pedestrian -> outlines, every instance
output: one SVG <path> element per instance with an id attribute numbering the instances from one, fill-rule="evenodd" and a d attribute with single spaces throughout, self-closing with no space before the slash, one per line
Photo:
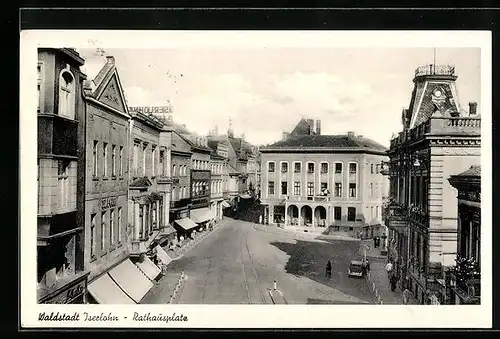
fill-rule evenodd
<path id="1" fill-rule="evenodd" d="M 330 280 L 331 276 L 332 266 L 330 261 L 329 259 L 326 265 L 326 278 L 327 276 Z"/>
<path id="2" fill-rule="evenodd" d="M 394 275 L 391 275 L 390 280 L 390 285 L 391 291 L 395 292 L 394 291 L 396 290 L 397 282 L 398 279 L 397 279 L 396 275 L 392 274 Z"/>
<path id="3" fill-rule="evenodd" d="M 392 273 L 393 265 L 391 261 L 390 261 L 386 264 L 385 269 L 389 275 Z"/>
<path id="4" fill-rule="evenodd" d="M 367 259 L 365 263 L 367 273 L 371 272 L 370 271 L 370 263 Z"/>
<path id="5" fill-rule="evenodd" d="M 403 292 L 403 304 L 406 305 L 409 303 L 410 293 L 410 291 L 406 288 Z"/>

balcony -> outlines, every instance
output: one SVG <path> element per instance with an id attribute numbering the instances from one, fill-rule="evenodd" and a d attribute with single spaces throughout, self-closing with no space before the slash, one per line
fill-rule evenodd
<path id="1" fill-rule="evenodd" d="M 75 158 L 77 155 L 77 134 L 78 122 L 55 114 L 38 114 L 38 154 L 70 156 Z"/>
<path id="2" fill-rule="evenodd" d="M 424 76 L 438 75 L 445 76 L 455 76 L 455 67 L 450 65 L 438 65 L 428 64 L 430 65 L 426 65 L 418 67 L 415 71 L 415 77 Z"/>
<path id="3" fill-rule="evenodd" d="M 418 207 L 411 207 L 409 211 L 409 215 L 408 220 L 413 221 L 411 222 L 417 223 L 423 225 L 427 225 L 429 219 L 427 213 L 422 209 Z"/>

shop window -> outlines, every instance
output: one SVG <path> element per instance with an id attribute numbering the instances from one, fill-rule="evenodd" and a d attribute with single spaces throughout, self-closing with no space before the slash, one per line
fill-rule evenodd
<path id="1" fill-rule="evenodd" d="M 75 100 L 74 102 L 75 94 L 75 88 L 74 83 L 75 83 L 73 75 L 69 71 L 65 70 L 61 74 L 59 80 L 59 115 L 65 116 L 69 118 L 74 119 L 75 113 Z"/>
<path id="2" fill-rule="evenodd" d="M 356 208 L 352 207 L 348 207 L 348 221 L 355 221 L 356 212 Z"/>

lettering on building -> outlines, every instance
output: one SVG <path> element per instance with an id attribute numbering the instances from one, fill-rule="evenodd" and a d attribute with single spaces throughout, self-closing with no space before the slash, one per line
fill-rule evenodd
<path id="1" fill-rule="evenodd" d="M 108 197 L 101 199 L 101 209 L 105 209 L 109 208 L 116 207 L 117 203 L 117 197 Z"/>
<path id="2" fill-rule="evenodd" d="M 133 112 L 137 112 L 145 114 L 168 114 L 172 113 L 172 107 L 170 106 L 136 106 L 132 107 L 129 107 L 129 111 Z"/>
<path id="3" fill-rule="evenodd" d="M 45 301 L 42 303 L 59 304 L 65 304 L 69 303 L 84 293 L 86 288 L 86 281 L 84 280 L 82 281 L 52 298 Z"/>

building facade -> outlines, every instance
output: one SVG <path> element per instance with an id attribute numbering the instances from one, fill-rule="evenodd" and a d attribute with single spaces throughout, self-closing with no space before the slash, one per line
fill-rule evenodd
<path id="1" fill-rule="evenodd" d="M 262 168 L 261 175 L 261 203 L 265 206 L 263 222 L 272 224 L 276 223 L 292 226 L 323 229 L 331 227 L 358 235 L 362 232 L 368 232 L 369 226 L 381 225 L 382 201 L 387 181 L 380 172 L 380 164 L 386 159 L 385 148 L 371 140 L 350 132 L 346 135 L 322 135 L 318 123 L 314 126 L 314 121 L 302 119 L 291 133 L 286 135 L 283 140 L 260 148 Z"/>
<path id="2" fill-rule="evenodd" d="M 190 185 L 192 203 L 189 218 L 199 225 L 204 226 L 209 222 L 213 220 L 215 216 L 214 212 L 211 208 L 211 190 L 212 182 L 210 165 L 212 149 L 208 147 L 208 141 L 206 138 L 191 134 L 186 140 L 190 141 L 192 156 L 192 165 Z"/>
<path id="3" fill-rule="evenodd" d="M 78 188 L 78 177 L 82 175 L 82 169 L 78 165 L 82 160 L 82 149 L 78 143 L 79 136 L 82 132 L 84 105 L 82 98 L 82 84 L 86 77 L 79 69 L 85 62 L 76 51 L 68 48 L 56 49 L 40 48 L 38 52 L 37 74 L 38 104 L 37 110 L 38 118 L 38 176 L 37 255 L 37 297 L 39 303 L 84 303 L 88 274 L 84 261 L 85 236 L 81 222 L 83 215 L 79 204 L 83 196 L 82 192 Z"/>
<path id="4" fill-rule="evenodd" d="M 477 104 L 471 102 L 468 114 L 460 108 L 456 88 L 456 77 L 454 67 L 429 65 L 417 68 L 414 80 L 414 88 L 409 108 L 403 110 L 402 116 L 403 130 L 392 140 L 388 154 L 390 158 L 388 171 L 390 176 L 390 201 L 386 210 L 386 224 L 389 228 L 389 254 L 394 263 L 403 287 L 409 288 L 421 303 L 428 303 L 432 296 L 436 299 L 442 288 L 443 268 L 453 266 L 456 252 L 457 240 L 457 225 L 456 192 L 448 181 L 449 177 L 480 163 L 480 132 L 481 120 L 477 113 Z"/>
<path id="5" fill-rule="evenodd" d="M 473 166 L 465 172 L 450 177 L 449 182 L 458 192 L 458 214 L 457 237 L 457 257 L 455 266 L 444 276 L 450 278 L 445 280 L 443 291 L 443 303 L 448 304 L 480 304 L 481 252 L 481 170 L 480 166 Z"/>
<path id="6" fill-rule="evenodd" d="M 223 214 L 223 208 L 228 205 L 224 203 L 224 197 L 223 193 L 227 184 L 228 176 L 228 153 L 227 146 L 222 143 L 216 142 L 209 142 L 208 144 L 212 149 L 210 157 L 211 179 L 211 209 L 215 219 L 220 220 Z"/>

